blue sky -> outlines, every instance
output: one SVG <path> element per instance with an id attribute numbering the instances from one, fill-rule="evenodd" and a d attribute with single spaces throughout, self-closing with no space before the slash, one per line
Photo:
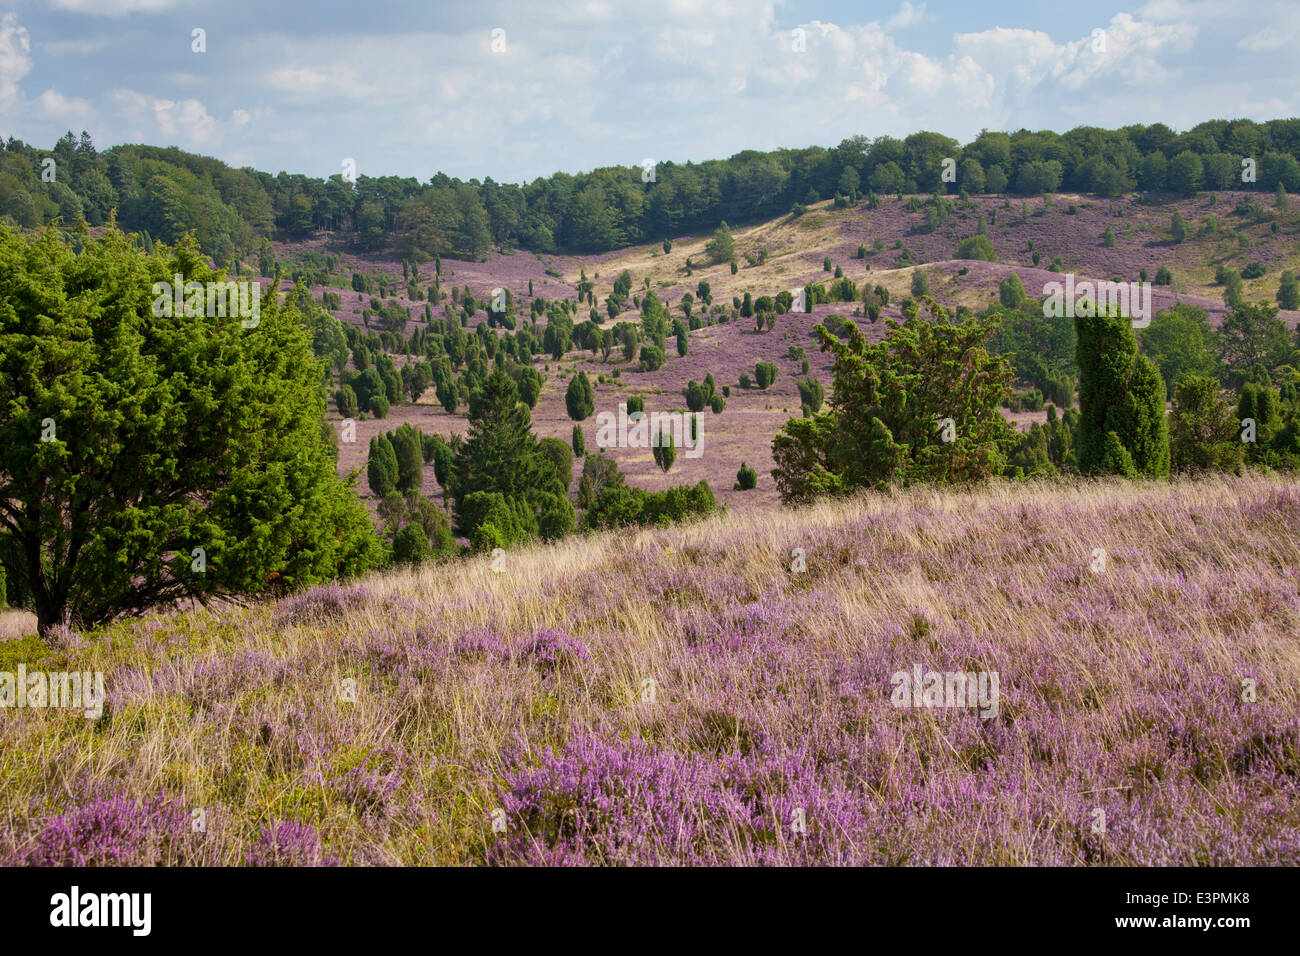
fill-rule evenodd
<path id="1" fill-rule="evenodd" d="M 325 177 L 353 158 L 359 174 L 428 177 L 435 173 L 521 182 L 559 170 L 726 157 L 743 149 L 835 144 L 846 137 L 938 130 L 966 142 L 982 129 L 1109 127 L 1159 120 L 1181 130 L 1209 118 L 1300 116 L 1300 5 L 1293 0 L 1152 0 L 1141 5 L 990 2 L 773 2 L 761 0 L 575 0 L 442 2 L 223 0 L 11 0 L 0 11 L 0 132 L 48 148 L 65 130 L 88 130 L 101 147 L 123 142 L 175 145 L 239 165 Z M 192 51 L 194 29 L 205 30 L 206 53 Z"/>

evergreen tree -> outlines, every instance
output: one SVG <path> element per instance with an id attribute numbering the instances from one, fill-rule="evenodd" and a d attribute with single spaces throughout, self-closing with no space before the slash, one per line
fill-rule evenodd
<path id="1" fill-rule="evenodd" d="M 1207 376 L 1187 375 L 1180 380 L 1175 390 L 1169 428 L 1170 436 L 1171 469 L 1176 472 L 1191 473 L 1214 470 L 1233 471 L 1240 465 L 1244 453 L 1239 436 L 1239 422 L 1220 394 L 1219 382 Z"/>
<path id="2" fill-rule="evenodd" d="M 531 418 L 527 406 L 521 402 L 513 379 L 504 371 L 494 370 L 486 379 L 482 387 L 471 393 L 469 407 L 469 429 L 456 456 L 453 484 L 455 526 L 458 533 L 471 539 L 478 526 L 490 512 L 509 527 L 497 526 L 508 544 L 520 540 L 513 531 L 535 533 L 528 523 L 533 512 L 531 506 L 545 493 L 563 493 L 556 486 L 550 469 L 539 462 L 537 443 L 531 431 Z M 487 496 L 471 501 L 475 494 Z"/>
<path id="3" fill-rule="evenodd" d="M 666 429 L 658 435 L 658 442 L 652 446 L 652 454 L 656 463 L 665 473 L 669 471 L 674 463 L 676 456 L 675 439 L 670 429 Z"/>
<path id="4" fill-rule="evenodd" d="M 1293 271 L 1287 270 L 1282 273 L 1278 292 L 1276 297 L 1280 308 L 1288 310 L 1300 310 L 1300 282 Z"/>
<path id="5" fill-rule="evenodd" d="M 396 489 L 405 495 L 416 494 L 421 490 L 423 478 L 423 451 L 419 433 L 407 422 L 388 437 L 395 456 L 396 472 Z"/>
<path id="6" fill-rule="evenodd" d="M 221 279 L 190 239 L 173 248 L 157 242 L 150 257 L 115 226 L 96 237 L 74 232 L 70 243 L 53 228 L 26 236 L 0 227 L 0 556 L 10 588 L 35 612 L 40 634 L 65 620 L 83 629 L 180 599 L 262 593 L 365 572 L 382 558 L 381 544 L 363 505 L 336 473 L 336 455 L 325 427 L 324 366 L 312 353 L 310 331 L 293 298 L 264 297 L 257 326 L 245 328 L 239 316 L 167 314 L 157 307 L 156 282 L 170 291 L 174 275 L 203 284 Z"/>
<path id="7" fill-rule="evenodd" d="M 725 221 L 723 221 L 715 231 L 712 237 L 706 245 L 705 250 L 712 262 L 716 264 L 732 260 L 735 253 L 734 240 Z"/>
<path id="8" fill-rule="evenodd" d="M 594 410 L 594 393 L 588 377 L 584 371 L 579 371 L 570 381 L 565 397 L 566 407 L 569 417 L 577 421 L 582 421 L 590 417 Z"/>
<path id="9" fill-rule="evenodd" d="M 1003 472 L 1015 431 L 998 410 L 1008 391 L 1012 373 L 1005 359 L 989 355 L 985 347 L 997 317 L 971 318 L 955 325 L 940 305 L 930 304 L 932 321 L 916 316 L 901 324 L 890 322 L 892 332 L 883 341 L 869 344 L 853 322 L 845 323 L 847 342 L 820 325 L 815 328 L 823 349 L 835 355 L 833 397 L 828 410 L 807 418 L 791 419 L 773 441 L 774 475 L 783 502 L 804 502 L 826 494 L 841 494 L 863 487 L 882 487 L 926 481 L 953 482 L 979 481 Z M 953 423 L 952 441 L 945 440 L 945 418 Z"/>
<path id="10" fill-rule="evenodd" d="M 1131 321 L 1127 316 L 1076 316 L 1077 360 L 1081 372 L 1079 390 L 1081 423 L 1078 456 L 1079 469 L 1085 474 L 1133 472 L 1148 477 L 1163 477 L 1169 474 L 1169 452 L 1165 414 L 1165 388 L 1159 372 L 1149 358 L 1139 355 Z M 1109 437 L 1113 434 L 1124 455 L 1119 455 Z"/>
<path id="11" fill-rule="evenodd" d="M 1176 211 L 1173 215 L 1171 222 L 1170 232 L 1174 242 L 1180 243 L 1184 241 L 1187 233 L 1186 224 L 1181 212 Z"/>
<path id="12" fill-rule="evenodd" d="M 394 447 L 386 435 L 381 435 L 371 438 L 367 468 L 367 478 L 372 494 L 381 499 L 387 496 L 396 490 L 399 472 L 398 461 Z"/>

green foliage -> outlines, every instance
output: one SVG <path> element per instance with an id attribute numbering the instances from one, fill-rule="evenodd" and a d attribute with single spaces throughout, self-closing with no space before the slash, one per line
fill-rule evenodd
<path id="1" fill-rule="evenodd" d="M 1280 308 L 1288 310 L 1300 310 L 1300 282 L 1293 271 L 1287 270 L 1282 273 L 1276 298 Z"/>
<path id="2" fill-rule="evenodd" d="M 346 419 L 355 419 L 359 414 L 359 408 L 357 396 L 351 386 L 345 385 L 336 391 L 334 396 L 336 408 L 341 416 Z"/>
<path id="3" fill-rule="evenodd" d="M 507 547 L 537 533 L 535 513 L 547 495 L 564 493 L 551 464 L 542 460 L 531 427 L 529 408 L 519 401 L 518 390 L 509 374 L 497 369 L 487 377 L 482 387 L 471 393 L 468 433 L 457 452 L 452 486 L 456 532 L 469 538 L 475 547 Z M 480 524 L 489 523 L 492 528 L 479 534 Z"/>
<path id="4" fill-rule="evenodd" d="M 570 381 L 565 397 L 566 409 L 570 418 L 580 422 L 588 418 L 594 413 L 594 392 L 585 371 L 579 371 Z"/>
<path id="5" fill-rule="evenodd" d="M 371 438 L 367 467 L 367 478 L 372 493 L 379 498 L 384 498 L 396 490 L 398 479 L 398 461 L 394 447 L 386 435 L 379 435 Z"/>
<path id="6" fill-rule="evenodd" d="M 914 297 L 919 298 L 929 294 L 929 282 L 928 275 L 924 269 L 918 268 L 913 270 L 911 280 L 911 292 Z"/>
<path id="7" fill-rule="evenodd" d="M 1218 337 L 1221 344 L 1221 355 L 1228 372 L 1229 385 L 1236 386 L 1247 380 L 1252 369 L 1258 366 L 1271 372 L 1289 359 L 1291 350 L 1291 340 L 1285 324 L 1278 316 L 1276 306 L 1265 304 L 1250 304 L 1242 302 L 1228 311 L 1220 327 Z"/>
<path id="8" fill-rule="evenodd" d="M 642 372 L 659 370 L 664 362 L 664 353 L 660 348 L 652 344 L 646 343 L 640 348 L 640 363 L 639 367 Z"/>
<path id="9" fill-rule="evenodd" d="M 583 431 L 579 424 L 575 424 L 572 429 L 571 446 L 573 454 L 577 457 L 583 457 L 585 454 L 585 439 Z"/>
<path id="10" fill-rule="evenodd" d="M 664 429 L 652 444 L 652 455 L 656 464 L 666 473 L 670 470 L 676 459 L 676 452 L 675 439 L 670 429 Z"/>
<path id="11" fill-rule="evenodd" d="M 456 436 L 457 446 L 454 446 L 438 435 L 433 437 L 432 459 L 436 480 L 446 493 L 450 493 L 450 483 L 455 479 L 455 461 L 460 436 Z"/>
<path id="12" fill-rule="evenodd" d="M 984 234 L 976 234 L 960 241 L 954 252 L 955 259 L 979 260 L 993 262 L 999 261 L 996 252 L 989 237 Z"/>
<path id="13" fill-rule="evenodd" d="M 662 492 L 651 492 L 627 486 L 614 461 L 603 455 L 587 456 L 579 492 L 579 504 L 586 508 L 582 524 L 587 529 L 613 528 L 627 526 L 663 526 L 717 511 L 715 496 L 707 482 L 701 481 L 693 486 L 674 486 Z"/>
<path id="14" fill-rule="evenodd" d="M 1175 243 L 1180 243 L 1185 240 L 1187 233 L 1186 223 L 1180 212 L 1175 211 L 1171 220 L 1170 235 Z"/>
<path id="15" fill-rule="evenodd" d="M 1215 354 L 1217 346 L 1217 336 L 1205 310 L 1185 303 L 1180 303 L 1170 310 L 1157 313 L 1141 336 L 1141 350 L 1155 363 L 1161 374 L 1169 394 L 1175 393 L 1177 385 L 1185 375 L 1215 376 L 1219 364 Z"/>
<path id="16" fill-rule="evenodd" d="M 1012 309 L 1020 309 L 1026 305 L 1028 298 L 1020 277 L 1014 272 L 999 283 L 999 299 L 1002 305 Z"/>
<path id="17" fill-rule="evenodd" d="M 978 481 L 1002 472 L 1015 431 L 997 410 L 1010 385 L 1011 369 L 1004 359 L 990 356 L 984 348 L 996 320 L 971 318 L 954 325 L 941 307 L 930 302 L 932 321 L 915 316 L 901 325 L 891 320 L 889 336 L 871 345 L 853 323 L 848 323 L 848 339 L 844 343 L 820 326 L 816 330 L 823 349 L 835 355 L 831 410 L 802 419 L 791 419 L 773 441 L 774 473 L 783 502 L 801 502 L 862 487 L 885 487 L 894 483 Z M 943 441 L 941 423 L 951 417 L 955 425 L 955 441 Z"/>
<path id="18" fill-rule="evenodd" d="M 417 494 L 421 490 L 423 475 L 423 451 L 420 433 L 406 422 L 395 432 L 390 433 L 386 436 L 395 457 L 397 490 L 405 495 Z"/>
<path id="19" fill-rule="evenodd" d="M 445 514 L 431 502 L 418 494 L 403 495 L 391 494 L 380 505 L 380 515 L 385 519 L 386 531 L 392 543 L 392 561 L 401 564 L 416 564 L 432 560 L 441 560 L 456 554 L 457 546 L 449 522 Z"/>
<path id="20" fill-rule="evenodd" d="M 797 385 L 802 405 L 806 407 L 812 414 L 818 413 L 821 409 L 824 400 L 825 390 L 821 383 L 815 379 L 806 378 L 798 381 Z"/>
<path id="21" fill-rule="evenodd" d="M 707 389 L 695 380 L 690 380 L 683 392 L 689 411 L 698 413 L 702 411 L 710 399 Z"/>
<path id="22" fill-rule="evenodd" d="M 555 475 L 566 491 L 571 483 L 574 452 L 570 445 L 557 438 L 547 437 L 538 441 L 539 454 L 552 466 Z"/>
<path id="23" fill-rule="evenodd" d="M 733 260 L 735 253 L 734 240 L 724 220 L 717 228 L 705 247 L 705 251 L 712 263 L 717 264 Z"/>
<path id="24" fill-rule="evenodd" d="M 1180 378 L 1174 391 L 1173 408 L 1169 422 L 1169 439 L 1172 471 L 1182 473 L 1194 473 L 1208 471 L 1237 471 L 1243 459 L 1243 446 L 1238 433 L 1239 422 L 1222 396 L 1218 381 L 1208 376 L 1189 374 Z"/>
<path id="25" fill-rule="evenodd" d="M 757 479 L 757 474 L 755 470 L 749 466 L 746 462 L 743 462 L 737 474 L 737 479 L 734 489 L 740 491 L 751 490 L 756 487 Z"/>
<path id="26" fill-rule="evenodd" d="M 1081 423 L 1078 463 L 1083 474 L 1114 473 L 1158 477 L 1168 476 L 1170 463 L 1165 410 L 1165 385 L 1152 360 L 1138 353 L 1137 344 L 1128 316 L 1077 316 L 1078 362 L 1081 372 L 1079 392 Z"/>
<path id="27" fill-rule="evenodd" d="M 758 362 L 755 367 L 755 380 L 758 388 L 765 389 L 774 383 L 776 378 L 778 369 L 774 363 L 768 362 Z"/>
<path id="28" fill-rule="evenodd" d="M 309 331 L 294 307 L 266 297 L 256 326 L 245 328 L 238 316 L 154 315 L 154 282 L 170 287 L 174 273 L 196 282 L 220 281 L 191 242 L 172 248 L 156 242 L 149 257 L 115 227 L 94 239 L 83 233 L 76 252 L 53 229 L 25 237 L 0 226 L 0 499 L 0 557 L 12 592 L 27 594 L 42 634 L 68 614 L 75 626 L 86 628 L 180 598 L 262 593 L 363 572 L 381 560 L 380 542 L 356 494 L 339 480 L 325 415 L 322 363 L 312 354 Z M 206 554 L 203 574 L 194 569 L 196 547 Z"/>

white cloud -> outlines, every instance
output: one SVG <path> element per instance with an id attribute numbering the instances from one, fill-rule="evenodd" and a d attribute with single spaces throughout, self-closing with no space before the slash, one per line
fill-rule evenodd
<path id="1" fill-rule="evenodd" d="M 136 124 L 152 122 L 158 131 L 166 136 L 193 145 L 200 145 L 212 140 L 217 130 L 217 123 L 197 99 L 175 101 L 156 97 L 127 89 L 115 89 L 109 94 L 109 98 L 127 121 Z"/>
<path id="2" fill-rule="evenodd" d="M 39 95 L 33 102 L 44 116 L 62 121 L 74 120 L 80 122 L 87 121 L 96 114 L 90 101 L 81 98 L 64 96 L 51 88 Z"/>
<path id="3" fill-rule="evenodd" d="M 8 109 L 20 98 L 19 82 L 31 71 L 32 63 L 30 56 L 30 38 L 27 30 L 20 25 L 15 14 L 9 13 L 0 18 L 0 109 Z"/>
<path id="4" fill-rule="evenodd" d="M 1300 45 L 1300 7 L 1291 7 L 1268 19 L 1268 26 L 1239 40 L 1238 47 L 1253 52 L 1265 52 Z"/>
<path id="5" fill-rule="evenodd" d="M 925 19 L 926 8 L 924 3 L 914 6 L 909 0 L 904 0 L 897 12 L 883 23 L 886 30 L 902 29 L 922 23 Z"/>
<path id="6" fill-rule="evenodd" d="M 58 10 L 96 16 L 119 17 L 134 13 L 157 13 L 171 9 L 177 5 L 177 0 L 48 0 L 49 6 Z"/>

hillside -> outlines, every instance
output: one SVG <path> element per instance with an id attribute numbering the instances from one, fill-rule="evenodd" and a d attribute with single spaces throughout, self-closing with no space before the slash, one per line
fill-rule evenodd
<path id="1" fill-rule="evenodd" d="M 1292 482 L 1255 475 L 1184 483 L 1001 484 L 969 494 L 927 489 L 794 510 L 756 509 L 662 531 L 582 537 L 510 553 L 495 574 L 489 558 L 387 574 L 266 604 L 164 615 L 114 625 L 92 638 L 69 633 L 53 651 L 30 638 L 0 644 L 5 668 L 102 670 L 109 700 L 99 722 L 60 711 L 9 710 L 0 725 L 0 863 L 483 863 L 1300 864 L 1300 660 L 1294 638 L 1300 623 L 1300 493 Z M 892 705 L 892 674 L 913 669 L 997 673 L 996 715 Z M 192 833 L 192 811 L 202 809 L 206 833 Z M 792 571 L 792 550 L 802 549 L 806 570 Z"/>
<path id="2" fill-rule="evenodd" d="M 925 210 L 907 212 L 907 199 L 885 199 L 873 210 L 864 202 L 841 210 L 824 201 L 800 216 L 786 215 L 734 232 L 738 270 L 733 276 L 727 263 L 703 265 L 708 234 L 675 238 L 667 255 L 658 242 L 589 257 L 492 252 L 483 262 L 443 259 L 442 287 L 467 287 L 483 301 L 498 287 L 510 289 L 522 321 L 533 297 L 575 299 L 583 271 L 593 284 L 597 304 L 603 304 L 621 270 L 632 273 L 634 294 L 649 285 L 679 318 L 681 297 L 708 281 L 716 304 L 749 293 L 756 297 L 833 279 L 823 268 L 826 257 L 859 285 L 881 283 L 892 295 L 881 316 L 900 319 L 900 302 L 909 295 L 915 265 L 926 268 L 932 296 L 950 308 L 982 309 L 998 301 L 998 284 L 1014 271 L 1032 298 L 1042 297 L 1044 284 L 1064 277 L 1045 268 L 1057 255 L 1080 280 L 1133 279 L 1166 266 L 1173 274 L 1173 284 L 1154 288 L 1155 312 L 1182 302 L 1205 309 L 1216 327 L 1224 316 L 1223 290 L 1213 282 L 1217 266 L 1240 270 L 1253 261 L 1265 265 L 1264 276 L 1242 281 L 1247 300 L 1272 302 L 1282 270 L 1300 270 L 1300 210 L 1277 211 L 1257 192 L 1221 192 L 1145 205 L 1137 196 L 1109 199 L 1066 194 L 1025 199 L 984 196 L 955 204 L 954 212 L 933 232 L 926 232 Z M 803 348 L 812 374 L 830 390 L 830 360 L 817 349 L 811 327 L 833 313 L 852 318 L 854 303 L 817 304 L 810 313 L 781 315 L 774 330 L 757 333 L 752 318 L 710 325 L 691 333 L 689 355 L 679 358 L 671 348 L 662 369 L 642 373 L 615 350 L 608 362 L 577 349 L 558 362 L 533 359 L 547 380 L 533 417 L 536 434 L 569 440 L 573 423 L 565 412 L 564 391 L 570 375 L 586 370 L 594 385 L 596 411 L 611 411 L 633 394 L 645 397 L 647 412 L 685 409 L 681 390 L 710 373 L 732 391 L 722 415 L 704 412 L 704 452 L 694 460 L 680 454 L 670 475 L 659 472 L 648 449 L 609 449 L 635 484 L 652 490 L 707 479 L 724 505 L 745 509 L 775 504 L 770 440 L 789 417 L 800 415 L 800 361 L 789 350 Z M 276 245 L 276 258 L 290 265 L 307 251 L 338 256 L 334 287 L 343 300 L 334 317 L 358 327 L 370 297 L 351 292 L 346 281 L 352 272 L 382 274 L 404 288 L 402 262 L 380 254 L 358 255 L 342 237 Z M 463 432 L 464 414 L 446 415 L 430 390 L 416 405 L 394 405 L 385 421 L 360 421 L 355 445 L 341 446 L 340 469 L 363 471 L 370 437 L 409 421 L 427 433 Z M 976 233 L 982 217 L 999 258 L 998 263 L 951 259 L 958 240 Z M 780 368 L 775 384 L 767 390 L 738 388 L 739 377 L 763 360 Z M 731 490 L 743 460 L 759 471 L 758 488 L 747 493 Z M 1177 244 L 1169 236 L 1169 223 L 1176 212 L 1188 222 L 1189 238 Z M 1006 413 L 1022 428 L 1044 419 L 1044 412 Z M 426 303 L 397 294 L 396 301 L 419 319 Z M 870 339 L 879 339 L 887 328 L 858 319 Z M 426 469 L 425 494 L 440 496 L 430 468 Z M 899 242 L 911 253 L 914 265 L 898 266 Z M 595 446 L 595 421 L 585 422 L 587 448 Z M 1300 311 L 1279 313 L 1290 328 L 1300 322 Z M 1108 225 L 1117 235 L 1113 248 L 1102 242 Z M 1212 216 L 1218 226 L 1212 234 L 1198 235 Z M 762 264 L 747 264 L 761 249 L 767 252 Z M 615 321 L 640 321 L 632 309 Z M 1237 211 L 1239 203 L 1254 203 L 1254 212 Z M 424 267 L 420 283 L 428 282 L 431 266 Z M 860 244 L 866 248 L 865 260 L 855 258 Z M 331 287 L 312 286 L 316 298 Z"/>

